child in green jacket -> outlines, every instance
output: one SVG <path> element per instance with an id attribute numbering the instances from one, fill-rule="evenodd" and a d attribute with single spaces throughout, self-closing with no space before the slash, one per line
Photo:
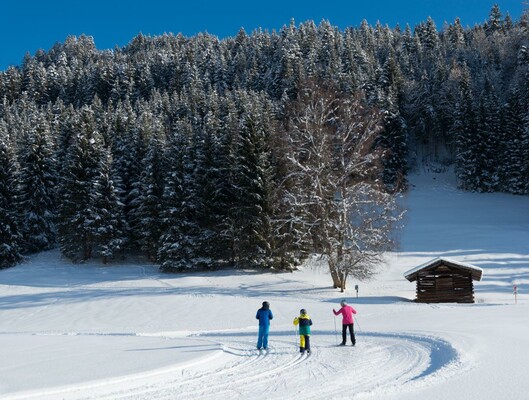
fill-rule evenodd
<path id="1" fill-rule="evenodd" d="M 310 338 L 312 321 L 307 313 L 305 309 L 300 309 L 300 316 L 295 318 L 293 322 L 295 326 L 299 325 L 300 345 L 300 353 L 304 353 L 306 351 L 310 354 Z"/>

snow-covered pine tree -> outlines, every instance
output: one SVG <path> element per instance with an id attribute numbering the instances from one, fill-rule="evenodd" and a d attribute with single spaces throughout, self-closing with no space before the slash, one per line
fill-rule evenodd
<path id="1" fill-rule="evenodd" d="M 13 153 L 10 149 L 11 145 L 7 133 L 7 127 L 4 121 L 0 119 L 0 269 L 13 266 L 22 260 L 22 238 L 18 230 L 16 214 L 16 173 L 15 162 Z"/>
<path id="2" fill-rule="evenodd" d="M 121 136 L 118 144 L 119 150 L 119 161 L 115 161 L 116 178 L 120 177 L 115 183 L 117 192 L 121 201 L 125 206 L 125 212 L 127 223 L 130 228 L 129 234 L 131 241 L 130 245 L 134 248 L 142 247 L 139 242 L 142 235 L 141 230 L 139 226 L 141 218 L 138 212 L 138 208 L 142 206 L 143 197 L 145 194 L 142 190 L 142 175 L 145 171 L 145 166 L 144 162 L 149 144 L 155 136 L 158 140 L 162 140 L 162 133 L 161 122 L 145 104 L 139 103 L 136 111 L 137 115 L 127 128 L 128 132 Z M 156 173 L 161 175 L 161 171 Z M 157 155 L 161 158 L 161 154 Z"/>
<path id="3" fill-rule="evenodd" d="M 58 117 L 58 122 L 56 122 L 56 131 L 54 132 L 55 152 L 53 156 L 56 161 L 57 175 L 59 178 L 63 176 L 63 171 L 66 164 L 66 160 L 70 146 L 74 140 L 76 134 L 78 119 L 78 111 L 71 104 L 67 107 L 62 108 Z M 60 200 L 58 199 L 57 207 L 60 207 Z"/>
<path id="4" fill-rule="evenodd" d="M 415 140 L 417 146 L 423 154 L 429 155 L 434 153 L 437 142 L 436 141 L 435 132 L 439 132 L 436 126 L 437 121 L 435 107 L 433 103 L 432 88 L 430 78 L 426 71 L 424 71 L 419 81 L 407 86 L 406 95 L 406 104 L 404 108 L 404 112 L 410 133 Z"/>
<path id="5" fill-rule="evenodd" d="M 292 197 L 291 193 L 296 192 L 296 179 L 292 174 L 290 162 L 285 151 L 289 146 L 290 135 L 278 124 L 273 131 L 270 143 L 271 151 L 272 185 L 271 196 L 270 229 L 271 265 L 277 270 L 293 270 L 306 259 L 313 249 L 311 239 L 306 233 L 306 229 L 299 205 Z"/>
<path id="6" fill-rule="evenodd" d="M 6 71 L 0 72 L 0 98 L 4 104 L 11 104 L 15 99 L 19 98 L 21 92 L 22 82 L 22 78 L 21 69 L 14 66 L 10 66 Z"/>
<path id="7" fill-rule="evenodd" d="M 165 272 L 175 272 L 187 270 L 191 270 L 197 266 L 193 263 L 196 254 L 195 249 L 195 239 L 198 234 L 198 228 L 195 217 L 195 203 L 193 197 L 194 190 L 193 185 L 194 155 L 192 151 L 192 128 L 190 123 L 184 119 L 176 122 L 168 139 L 165 156 L 167 169 L 163 194 L 163 207 L 161 215 L 162 229 L 157 258 L 161 270 Z"/>
<path id="8" fill-rule="evenodd" d="M 501 153 L 499 144 L 500 128 L 499 101 L 494 91 L 494 87 L 487 76 L 483 91 L 481 95 L 478 111 L 478 128 L 475 136 L 473 139 L 474 145 L 478 152 L 477 162 L 478 168 L 478 174 L 480 178 L 477 190 L 485 192 L 493 192 L 498 190 L 500 184 L 499 180 L 498 167 L 500 161 L 497 154 Z"/>
<path id="9" fill-rule="evenodd" d="M 479 168 L 478 164 L 480 155 L 475 138 L 477 130 L 477 117 L 474 108 L 471 86 L 470 73 L 465 63 L 460 67 L 459 76 L 459 86 L 455 109 L 454 120 L 451 131 L 451 135 L 455 143 L 455 171 L 459 186 L 464 189 L 474 191 L 478 189 L 478 174 Z"/>
<path id="10" fill-rule="evenodd" d="M 384 183 L 391 192 L 400 191 L 406 188 L 407 184 L 406 182 L 408 146 L 407 142 L 406 125 L 397 108 L 393 107 L 386 109 L 383 113 L 383 128 L 377 141 L 377 145 L 382 147 L 384 150 L 382 178 Z"/>
<path id="11" fill-rule="evenodd" d="M 229 40 L 230 42 L 228 45 L 230 53 L 230 56 L 227 62 L 226 78 L 227 88 L 234 90 L 240 87 L 242 85 L 244 87 L 246 70 L 248 66 L 247 61 L 248 57 L 247 56 L 248 48 L 250 40 L 248 35 L 245 30 L 241 27 L 235 37 Z"/>
<path id="12" fill-rule="evenodd" d="M 95 124 L 98 130 L 102 136 L 104 145 L 111 148 L 114 140 L 112 133 L 112 108 L 106 107 L 102 102 L 100 98 L 96 95 L 92 101 L 91 106 L 93 111 Z"/>
<path id="13" fill-rule="evenodd" d="M 339 54 L 339 50 L 342 44 L 342 38 L 337 29 L 331 25 L 328 20 L 322 20 L 317 29 L 318 36 L 318 40 L 315 44 L 316 48 L 317 56 L 316 60 L 319 72 L 317 76 L 321 79 L 328 81 L 336 79 L 341 71 L 341 66 Z M 298 80 L 297 84 L 302 83 Z"/>
<path id="14" fill-rule="evenodd" d="M 126 232 L 127 233 L 126 221 L 124 217 L 123 204 L 119 201 L 113 181 L 112 176 L 112 157 L 109 149 L 101 149 L 100 153 L 101 157 L 97 174 L 94 178 L 92 188 L 90 195 L 90 214 L 89 234 L 92 239 L 93 256 L 100 255 L 105 265 L 109 259 L 115 258 L 124 248 L 127 242 Z"/>
<path id="15" fill-rule="evenodd" d="M 423 63 L 422 67 L 426 70 L 434 67 L 435 63 L 440 57 L 439 34 L 435 23 L 431 17 L 428 17 L 426 23 L 419 24 L 416 31 L 419 37 L 419 38 L 423 52 L 421 59 Z"/>
<path id="16" fill-rule="evenodd" d="M 93 185 L 100 172 L 100 164 L 102 148 L 102 138 L 95 128 L 95 124 L 91 108 L 85 105 L 81 110 L 77 127 L 77 133 L 72 137 L 62 174 L 58 194 L 61 199 L 58 222 L 58 241 L 63 254 L 74 261 L 84 261 L 92 257 L 93 245 L 94 240 L 92 227 L 93 223 L 92 199 Z"/>
<path id="17" fill-rule="evenodd" d="M 123 102 L 119 102 L 114 111 L 113 120 L 110 129 L 110 134 L 113 138 L 112 145 L 112 150 L 114 170 L 119 178 L 116 182 L 116 189 L 119 195 L 121 201 L 124 205 L 125 214 L 128 224 L 132 225 L 129 220 L 129 214 L 132 209 L 131 203 L 134 199 L 136 193 L 133 192 L 134 186 L 139 180 L 140 172 L 142 168 L 141 163 L 145 154 L 145 150 L 147 143 L 146 137 L 150 134 L 150 124 L 152 120 L 151 110 L 147 110 L 138 117 L 128 98 Z"/>
<path id="18" fill-rule="evenodd" d="M 449 25 L 446 30 L 446 35 L 442 36 L 447 42 L 446 47 L 450 55 L 456 55 L 463 50 L 465 43 L 464 29 L 463 28 L 459 17 L 456 17 L 453 24 Z"/>
<path id="19" fill-rule="evenodd" d="M 166 164 L 163 155 L 164 139 L 160 130 L 155 127 L 155 131 L 151 136 L 144 159 L 142 161 L 142 169 L 139 180 L 135 185 L 133 190 L 136 194 L 131 202 L 131 210 L 129 217 L 132 234 L 139 245 L 142 252 L 145 252 L 150 259 L 154 261 L 158 250 L 158 245 L 162 230 L 161 217 L 165 168 Z"/>
<path id="20" fill-rule="evenodd" d="M 175 197 L 176 203 L 168 205 L 172 208 L 170 216 L 176 218 L 167 233 L 163 234 L 161 239 L 162 243 L 159 254 L 165 258 L 161 268 L 166 271 L 179 270 L 202 270 L 216 267 L 209 248 L 214 236 L 205 216 L 208 211 L 208 200 L 205 195 L 204 180 L 209 170 L 207 166 L 211 160 L 213 147 L 212 138 L 204 129 L 203 121 L 200 117 L 201 112 L 206 112 L 205 105 L 205 95 L 200 86 L 197 81 L 190 89 L 188 106 L 196 112 L 190 115 L 191 122 L 181 122 L 177 128 L 179 135 L 183 135 L 179 140 L 184 146 L 179 150 L 184 153 L 174 155 L 178 161 L 176 166 L 181 170 L 174 172 L 181 181 L 181 187 L 177 189 L 172 187 L 166 189 L 171 200 Z"/>
<path id="21" fill-rule="evenodd" d="M 57 178 L 56 169 L 56 161 L 53 156 L 54 152 L 51 142 L 49 125 L 44 115 L 39 113 L 30 116 L 27 127 L 29 131 L 24 133 L 22 142 L 19 146 L 19 193 L 17 201 L 21 231 L 23 238 L 23 244 L 24 252 L 32 253 L 50 249 L 55 242 L 56 231 L 55 220 L 56 213 L 55 204 L 55 194 Z"/>
<path id="22" fill-rule="evenodd" d="M 355 39 L 352 30 L 347 30 L 344 34 L 341 58 L 342 76 L 340 86 L 348 93 L 353 93 L 358 86 L 361 80 L 359 74 L 359 68 L 356 60 L 358 56 L 359 48 L 359 43 Z"/>
<path id="23" fill-rule="evenodd" d="M 522 180 L 525 184 L 523 188 L 523 194 L 529 194 L 529 111 L 527 111 L 524 120 L 524 126 L 522 138 L 521 142 L 523 151 L 521 156 L 524 163 L 524 167 L 522 170 Z"/>
<path id="24" fill-rule="evenodd" d="M 270 89 L 270 93 L 274 98 L 279 99 L 283 96 L 291 98 L 295 98 L 297 94 L 297 88 L 302 72 L 301 52 L 296 33 L 296 28 L 292 20 L 289 25 L 282 28 L 280 33 L 281 41 L 274 56 L 277 61 L 273 73 Z"/>
<path id="25" fill-rule="evenodd" d="M 382 111 L 382 130 L 376 141 L 377 148 L 383 149 L 383 167 L 382 178 L 389 191 L 399 191 L 405 189 L 406 185 L 407 159 L 408 152 L 407 133 L 406 124 L 400 112 L 400 103 L 403 97 L 403 79 L 400 69 L 391 54 L 388 59 L 379 71 L 379 75 L 375 84 L 375 93 L 370 102 L 370 106 L 377 107 Z"/>
<path id="26" fill-rule="evenodd" d="M 253 93 L 240 93 L 242 112 L 240 123 L 235 175 L 235 180 L 237 196 L 234 206 L 237 210 L 235 251 L 237 259 L 237 263 L 240 267 L 259 268 L 269 267 L 270 245 L 270 185 L 271 181 L 270 158 L 268 112 L 262 98 Z"/>
<path id="27" fill-rule="evenodd" d="M 523 119 L 523 126 L 521 130 L 520 146 L 522 150 L 520 156 L 523 164 L 521 178 L 524 183 L 522 192 L 529 195 L 529 40 L 526 33 L 529 32 L 529 5 L 524 11 L 521 19 L 525 21 L 520 23 L 521 32 L 524 39 L 517 52 L 517 68 L 514 80 L 514 88 L 517 103 L 516 108 L 520 108 L 520 112 L 515 112 L 520 116 L 512 123 L 517 123 Z"/>
<path id="28" fill-rule="evenodd" d="M 485 26 L 485 30 L 488 35 L 492 35 L 496 32 L 503 31 L 503 24 L 502 15 L 498 4 L 494 4 L 491 9 L 489 13 L 489 18 Z"/>
<path id="29" fill-rule="evenodd" d="M 187 175 L 184 205 L 184 211 L 189 223 L 185 242 L 188 247 L 188 253 L 191 257 L 189 261 L 195 269 L 211 269 L 217 267 L 216 256 L 214 252 L 216 235 L 215 230 L 219 217 L 217 208 L 218 204 L 217 167 L 214 153 L 215 139 L 215 132 L 202 126 L 195 129 L 189 155 L 186 165 L 189 167 Z"/>
<path id="30" fill-rule="evenodd" d="M 526 40 L 525 44 L 521 46 L 518 54 L 518 58 L 520 66 L 519 77 L 520 78 L 518 87 L 521 105 L 519 106 L 525 109 L 520 113 L 524 120 L 521 139 L 520 143 L 522 150 L 521 159 L 523 164 L 521 180 L 524 182 L 523 189 L 523 194 L 529 194 L 529 40 Z M 529 21 L 529 7 L 525 10 L 524 14 Z"/>
<path id="31" fill-rule="evenodd" d="M 211 268 L 223 266 L 229 262 L 229 243 L 223 233 L 226 221 L 229 216 L 229 210 L 232 204 L 226 196 L 225 190 L 230 178 L 230 169 L 232 165 L 228 164 L 230 156 L 230 149 L 221 146 L 221 127 L 219 99 L 217 93 L 213 92 L 209 95 L 208 111 L 204 119 L 201 131 L 201 140 L 196 153 L 196 164 L 193 178 L 196 183 L 198 204 L 197 217 L 201 232 L 197 245 L 197 250 L 204 261 L 209 263 Z"/>
<path id="32" fill-rule="evenodd" d="M 104 62 L 100 60 L 96 65 L 97 67 L 97 72 L 95 75 L 94 86 L 97 96 L 103 104 L 107 104 L 109 101 L 112 93 L 112 89 L 115 85 L 116 75 L 112 64 Z"/>
<path id="33" fill-rule="evenodd" d="M 524 107 L 522 94 L 519 88 L 515 88 L 509 95 L 508 101 L 503 108 L 503 122 L 502 131 L 500 137 L 502 148 L 498 162 L 500 181 L 503 185 L 502 190 L 517 194 L 525 194 L 525 189 L 527 184 L 526 179 L 529 175 L 529 168 L 527 165 L 529 160 L 525 159 L 524 152 L 527 152 L 526 147 L 529 143 L 524 143 L 524 139 L 526 135 L 524 131 L 524 119 L 526 115 L 526 107 Z"/>
<path id="34" fill-rule="evenodd" d="M 47 83 L 47 72 L 42 63 L 35 58 L 25 57 L 22 70 L 23 71 L 22 90 L 26 92 L 31 100 L 40 105 L 46 104 L 49 101 Z"/>
<path id="35" fill-rule="evenodd" d="M 216 155 L 218 169 L 216 173 L 217 178 L 216 197 L 217 202 L 216 207 L 218 215 L 217 222 L 215 228 L 217 236 L 216 241 L 217 248 L 216 253 L 218 258 L 222 263 L 233 266 L 236 260 L 235 245 L 237 237 L 237 219 L 238 211 L 235 206 L 237 198 L 236 169 L 237 163 L 237 151 L 239 132 L 239 115 L 236 104 L 236 93 L 232 92 L 225 97 L 220 99 L 221 117 L 219 129 L 219 134 L 215 151 Z"/>

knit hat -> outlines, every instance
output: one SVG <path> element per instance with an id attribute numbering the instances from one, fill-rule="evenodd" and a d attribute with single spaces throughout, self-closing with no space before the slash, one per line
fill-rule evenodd
<path id="1" fill-rule="evenodd" d="M 300 312 L 301 315 L 305 315 L 306 314 L 306 310 L 305 309 L 301 309 Z"/>

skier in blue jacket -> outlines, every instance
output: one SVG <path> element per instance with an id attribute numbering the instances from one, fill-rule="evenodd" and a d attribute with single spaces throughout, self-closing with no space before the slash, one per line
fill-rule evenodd
<path id="1" fill-rule="evenodd" d="M 260 350 L 263 348 L 266 350 L 268 346 L 268 339 L 270 324 L 270 322 L 273 318 L 273 314 L 270 308 L 269 302 L 264 301 L 261 308 L 257 312 L 256 317 L 259 321 L 259 329 L 257 345 L 257 349 Z"/>

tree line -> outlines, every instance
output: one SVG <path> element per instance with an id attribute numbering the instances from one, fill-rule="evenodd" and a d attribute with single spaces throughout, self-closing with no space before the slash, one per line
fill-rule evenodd
<path id="1" fill-rule="evenodd" d="M 406 174 L 410 166 L 431 159 L 454 165 L 459 184 L 465 190 L 529 194 L 529 16 L 525 12 L 517 22 L 494 6 L 484 24 L 465 29 L 457 19 L 439 29 L 431 18 L 411 29 L 366 24 L 341 30 L 326 22 L 291 23 L 277 32 L 256 31 L 249 35 L 242 29 L 233 37 L 221 40 L 205 33 L 188 38 L 181 35 L 137 36 L 125 47 L 99 52 L 90 36 L 71 37 L 47 50 L 25 57 L 21 65 L 0 73 L 0 266 L 14 265 L 25 254 L 46 250 L 58 244 L 66 257 L 79 262 L 96 256 L 107 261 L 135 248 L 168 270 L 219 268 L 226 266 L 291 269 L 316 248 L 329 256 L 330 264 L 363 266 L 391 242 L 384 228 L 396 222 L 393 194 L 406 188 Z M 339 286 L 344 269 L 337 269 L 335 284 Z M 339 221 L 355 221 L 340 227 Z"/>

